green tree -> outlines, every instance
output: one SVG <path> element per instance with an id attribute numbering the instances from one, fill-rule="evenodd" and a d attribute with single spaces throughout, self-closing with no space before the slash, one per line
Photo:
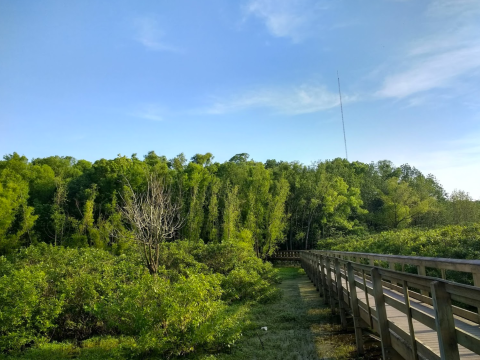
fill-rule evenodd
<path id="1" fill-rule="evenodd" d="M 433 199 L 429 197 L 422 199 L 407 182 L 401 181 L 397 178 L 394 177 L 387 179 L 385 191 L 381 196 L 383 203 L 382 210 L 380 214 L 383 223 L 387 225 L 390 228 L 398 228 L 405 227 L 411 222 L 413 217 L 420 215 L 428 211 Z"/>
<path id="2" fill-rule="evenodd" d="M 32 238 L 31 231 L 37 218 L 32 207 L 27 205 L 28 195 L 28 183 L 23 180 L 21 176 L 8 169 L 3 169 L 0 174 L 0 255 L 8 253 L 22 244 L 27 244 L 31 242 Z"/>

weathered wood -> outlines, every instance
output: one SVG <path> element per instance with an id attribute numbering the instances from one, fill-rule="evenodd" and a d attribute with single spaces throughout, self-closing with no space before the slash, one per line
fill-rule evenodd
<path id="1" fill-rule="evenodd" d="M 368 288 L 366 282 L 366 275 L 364 270 L 362 270 L 363 287 L 365 294 L 367 308 L 369 323 L 371 328 L 373 328 L 373 322 L 372 318 L 370 305 L 369 303 Z"/>
<path id="2" fill-rule="evenodd" d="M 335 312 L 335 302 L 333 288 L 332 280 L 331 265 L 330 259 L 328 256 L 326 259 L 327 283 L 328 285 L 329 298 L 329 301 L 332 313 L 334 314 Z"/>
<path id="3" fill-rule="evenodd" d="M 406 281 L 404 281 L 403 284 L 403 289 L 404 299 L 406 307 L 406 311 L 409 328 L 412 352 L 413 359 L 418 360 L 418 353 L 417 348 L 414 328 L 413 323 L 412 310 L 411 312 L 409 293 L 408 286 Z"/>
<path id="4" fill-rule="evenodd" d="M 348 308 L 352 311 L 358 353 L 363 350 L 362 328 L 369 327 L 380 334 L 382 341 L 382 350 L 385 358 L 396 359 L 399 355 L 404 359 L 455 359 L 459 358 L 480 359 L 480 331 L 478 314 L 450 304 L 454 300 L 480 308 L 480 288 L 425 276 L 425 267 L 436 267 L 430 263 L 414 263 L 409 256 L 399 260 L 395 255 L 383 260 L 381 255 L 338 252 L 308 251 L 308 254 L 301 254 L 302 264 L 320 291 L 324 292 L 325 301 L 330 303 L 334 312 L 337 299 L 342 325 L 346 324 L 341 314 Z M 417 265 L 419 275 L 395 271 L 395 263 L 399 263 L 398 267 L 404 268 L 405 264 Z M 435 322 L 440 321 L 444 307 L 454 327 L 440 326 Z M 450 349 L 448 341 L 453 342 L 456 347 L 457 358 L 442 353 Z M 437 303 L 430 297 L 428 293 L 434 293 L 432 282 L 442 284 L 435 294 Z M 363 259 L 368 259 L 369 263 L 383 265 L 382 261 L 387 261 L 388 269 L 364 264 Z M 448 263 L 444 268 L 440 267 L 442 277 L 446 278 L 446 269 L 450 270 Z M 454 266 L 459 268 L 463 267 L 455 259 Z M 440 352 L 440 339 L 444 339 L 443 348 Z M 466 261 L 472 269 L 475 264 L 471 261 Z M 421 294 L 407 288 L 423 290 Z M 479 281 L 474 273 L 475 286 Z M 371 271 L 372 277 L 365 275 Z M 450 336 L 445 336 L 446 329 Z M 375 299 L 375 307 L 371 306 Z M 378 293 L 380 287 L 381 297 Z M 412 257 L 417 260 L 422 258 Z"/>
<path id="5" fill-rule="evenodd" d="M 354 256 L 358 258 L 364 258 L 390 262 L 391 261 L 404 265 L 422 265 L 427 267 L 450 270 L 480 274 L 480 260 L 446 259 L 448 258 L 437 258 L 414 256 L 409 256 L 391 255 L 366 253 L 350 252 L 314 250 L 318 252 L 322 252 L 331 256 L 345 255 Z"/>
<path id="6" fill-rule="evenodd" d="M 440 351 L 441 360 L 458 360 L 460 359 L 455 330 L 455 324 L 451 307 L 451 298 L 445 288 L 445 283 L 437 281 L 433 281 L 431 286 L 431 290 L 435 315 L 435 322 L 437 330 L 438 340 Z"/>
<path id="7" fill-rule="evenodd" d="M 419 275 L 424 276 L 426 276 L 426 270 L 424 265 L 417 265 L 418 276 Z M 429 296 L 429 292 L 424 290 L 421 290 L 421 294 L 427 296 Z"/>
<path id="8" fill-rule="evenodd" d="M 341 320 L 341 325 L 344 330 L 348 329 L 347 328 L 347 323 L 346 314 L 344 306 L 342 279 L 342 274 L 340 270 L 340 263 L 338 259 L 335 259 L 335 273 L 337 289 L 338 306 Z"/>
<path id="9" fill-rule="evenodd" d="M 396 352 L 392 346 L 391 337 L 388 325 L 388 321 L 386 309 L 382 283 L 381 276 L 377 268 L 374 267 L 371 271 L 371 275 L 373 286 L 373 290 L 375 302 L 377 323 L 378 327 L 378 331 L 380 335 L 381 340 L 382 354 L 385 360 L 394 358 Z"/>
<path id="10" fill-rule="evenodd" d="M 361 356 L 364 355 L 364 350 L 363 337 L 360 320 L 360 312 L 357 295 L 356 289 L 357 289 L 355 282 L 355 276 L 354 269 L 350 261 L 347 265 L 348 278 L 348 282 L 350 290 L 350 304 L 352 312 L 354 323 L 357 353 Z"/>
<path id="11" fill-rule="evenodd" d="M 314 258 L 315 260 L 314 264 L 315 276 L 315 282 L 316 290 L 320 292 L 320 288 L 321 284 L 319 266 L 319 256 L 318 254 L 314 254 Z"/>
<path id="12" fill-rule="evenodd" d="M 321 275 L 323 287 L 324 304 L 327 304 L 328 302 L 329 295 L 328 292 L 328 283 L 326 277 L 326 270 L 325 265 L 326 259 L 327 257 L 322 256 L 320 262 L 321 260 L 320 268 L 321 266 Z"/>

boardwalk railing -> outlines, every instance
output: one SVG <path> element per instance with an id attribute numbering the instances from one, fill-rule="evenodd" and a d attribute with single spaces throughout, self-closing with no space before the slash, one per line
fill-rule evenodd
<path id="1" fill-rule="evenodd" d="M 269 260 L 292 261 L 300 261 L 300 255 L 301 251 L 297 250 L 286 250 L 282 251 L 279 251 L 272 255 L 269 259 Z"/>
<path id="2" fill-rule="evenodd" d="M 480 288 L 449 281 L 449 271 L 463 272 L 478 285 L 480 277 L 480 261 L 415 257 L 329 251 L 301 251 L 300 255 L 302 266 L 323 297 L 326 304 L 330 304 L 332 311 L 339 313 L 342 325 L 346 330 L 349 320 L 353 320 L 358 354 L 363 355 L 363 332 L 367 329 L 374 331 L 380 335 L 383 358 L 388 359 L 480 359 L 480 320 L 478 312 L 480 305 Z M 411 268 L 416 265 L 418 274 L 407 273 L 402 271 L 407 265 Z M 431 273 L 438 273 L 439 277 L 424 276 L 427 270 Z"/>

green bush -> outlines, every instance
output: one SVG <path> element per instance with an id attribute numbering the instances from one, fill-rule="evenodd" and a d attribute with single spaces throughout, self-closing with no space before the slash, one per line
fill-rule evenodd
<path id="1" fill-rule="evenodd" d="M 333 238 L 321 240 L 317 245 L 317 249 L 329 249 L 343 251 L 379 253 L 412 256 L 438 257 L 464 259 L 480 259 L 480 223 L 466 226 L 452 225 L 434 229 L 425 229 L 413 228 L 394 231 L 387 231 L 376 234 L 369 234 L 361 236 L 349 236 L 341 238 Z"/>
<path id="2" fill-rule="evenodd" d="M 394 231 L 387 231 L 376 234 L 325 239 L 316 244 L 318 249 L 329 249 L 343 251 L 411 256 L 418 256 L 463 259 L 480 259 L 480 224 L 473 224 L 464 226 L 456 225 L 451 225 L 435 229 L 427 229 L 413 228 Z M 452 271 L 446 271 L 447 279 L 462 283 L 473 284 L 472 274 Z M 426 268 L 426 275 L 439 277 L 441 273 L 436 269 Z M 406 266 L 405 271 L 416 273 L 416 266 Z"/>
<path id="3" fill-rule="evenodd" d="M 157 275 L 150 275 L 137 252 L 117 256 L 103 250 L 91 248 L 67 248 L 41 244 L 23 249 L 7 258 L 0 257 L 0 351 L 7 352 L 16 351 L 50 341 L 72 341 L 76 343 L 100 336 L 124 336 L 134 340 L 125 342 L 122 346 L 133 354 L 183 355 L 199 349 L 215 350 L 231 344 L 240 337 L 243 325 L 241 319 L 246 307 L 239 305 L 231 305 L 232 302 L 255 301 L 265 302 L 276 298 L 278 291 L 271 285 L 277 280 L 276 273 L 270 263 L 264 263 L 240 244 L 204 244 L 199 242 L 179 241 L 163 245 L 162 268 Z"/>

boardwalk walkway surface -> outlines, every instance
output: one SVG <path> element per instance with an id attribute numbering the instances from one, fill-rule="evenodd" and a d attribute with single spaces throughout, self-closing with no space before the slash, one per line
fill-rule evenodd
<path id="1" fill-rule="evenodd" d="M 414 330 L 416 339 L 431 350 L 434 353 L 440 356 L 440 352 L 438 342 L 437 332 L 420 322 L 413 319 Z M 407 333 L 409 332 L 409 327 L 408 320 L 404 313 L 387 304 L 386 308 L 388 319 L 397 326 Z M 454 315 L 455 321 L 455 326 L 466 332 L 480 337 L 480 325 Z M 410 305 L 412 308 L 427 314 L 434 318 L 434 310 L 431 305 L 425 304 L 418 300 L 410 299 Z M 459 346 L 460 359 L 471 359 L 480 360 L 480 356 L 462 346 Z M 384 295 L 402 302 L 404 295 L 396 291 L 385 288 Z M 365 292 L 356 288 L 358 299 L 366 309 L 366 300 Z M 374 296 L 369 295 L 369 304 L 375 304 Z M 373 289 L 371 281 L 367 281 L 367 287 Z M 371 312 L 375 313 L 375 307 L 370 306 Z M 360 282 L 362 280 L 357 275 L 356 280 Z M 346 289 L 346 283 L 344 279 L 343 285 Z M 366 313 L 365 309 L 361 309 Z M 364 317 L 369 316 L 365 314 Z"/>
<path id="2" fill-rule="evenodd" d="M 298 254 L 307 273 L 332 311 L 340 315 L 342 326 L 346 329 L 349 321 L 353 320 L 358 353 L 363 354 L 363 340 L 362 332 L 367 329 L 375 331 L 381 338 L 383 359 L 442 359 L 446 360 L 469 359 L 480 359 L 480 286 L 480 261 L 413 257 L 325 251 L 305 251 Z M 447 274 L 462 272 L 468 275 L 464 279 L 470 278 L 476 286 L 465 285 L 447 280 Z M 404 266 L 417 266 L 417 274 L 403 272 Z M 443 278 L 425 277 L 426 272 L 432 269 Z"/>

